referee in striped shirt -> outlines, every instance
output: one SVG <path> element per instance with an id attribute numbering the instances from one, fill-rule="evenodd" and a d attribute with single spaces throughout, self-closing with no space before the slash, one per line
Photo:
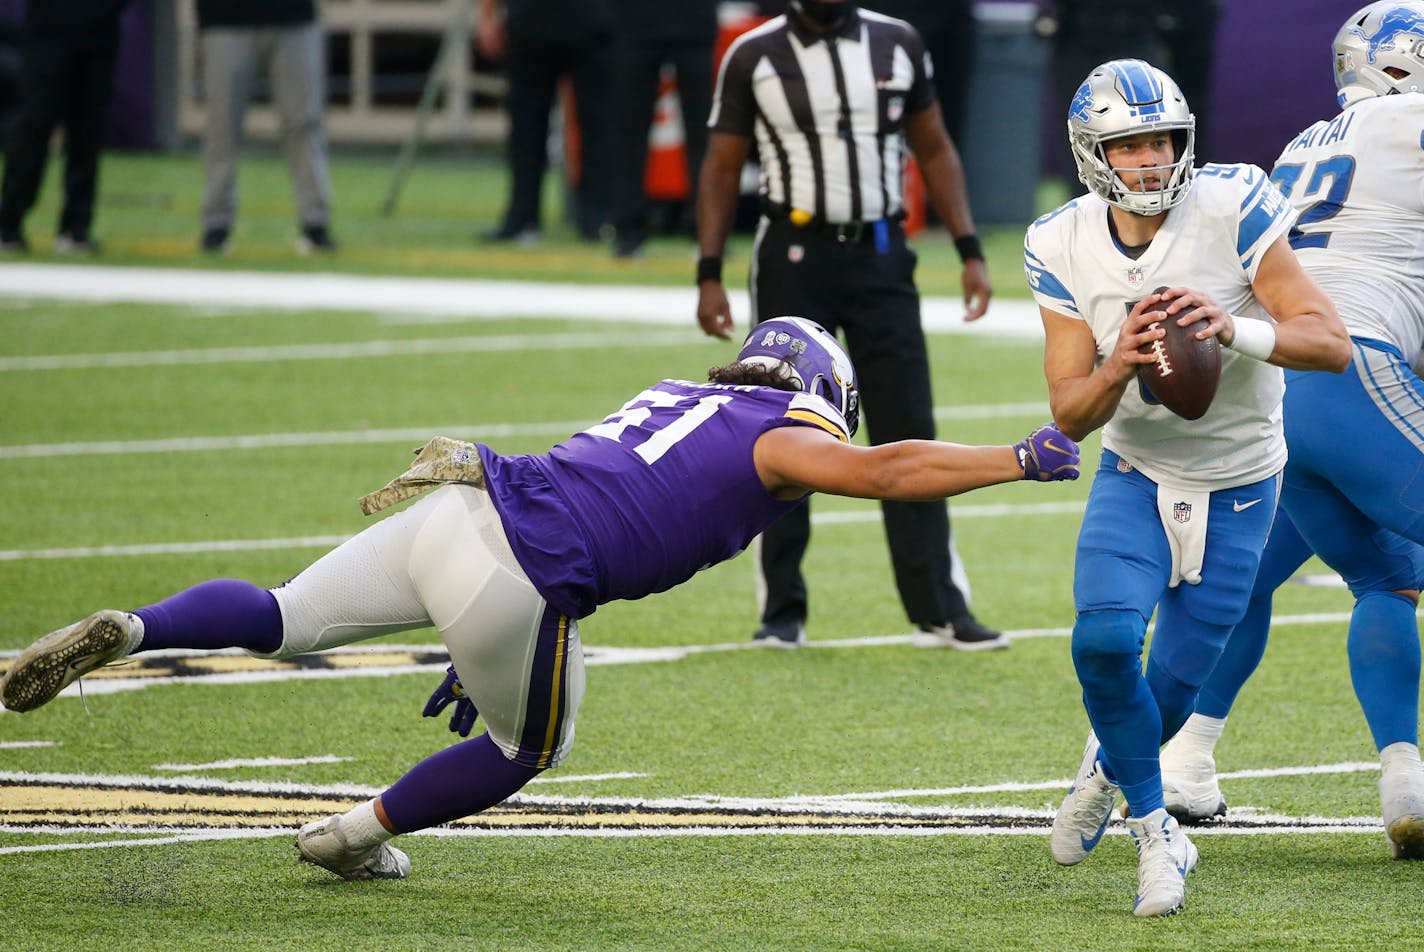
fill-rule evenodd
<path id="1" fill-rule="evenodd" d="M 721 276 L 721 257 L 733 216 L 740 174 L 754 139 L 761 163 L 761 213 L 749 279 L 754 322 L 788 314 L 810 318 L 844 337 L 857 371 L 872 444 L 936 436 L 929 369 L 914 273 L 917 257 L 905 240 L 902 174 L 906 143 L 920 166 L 932 207 L 952 233 L 960 257 L 967 321 L 982 317 L 992 292 L 974 226 L 960 157 L 944 126 L 932 83 L 932 65 L 919 34 L 906 22 L 859 9 L 853 0 L 790 0 L 788 11 L 738 38 L 723 59 L 709 121 L 709 148 L 700 176 L 698 200 L 698 321 L 707 334 L 729 339 L 733 324 Z M 978 622 L 968 610 L 965 578 L 953 552 L 947 505 L 943 501 L 882 504 L 897 588 L 908 616 L 920 629 L 917 644 L 982 650 L 1009 646 L 1006 637 Z M 801 505 L 763 533 L 759 555 L 765 598 L 757 640 L 780 647 L 804 642 L 808 594 L 800 564 L 810 537 L 809 507 Z"/>

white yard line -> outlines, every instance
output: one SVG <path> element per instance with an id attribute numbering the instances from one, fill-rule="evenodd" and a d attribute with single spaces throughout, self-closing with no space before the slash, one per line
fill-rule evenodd
<path id="1" fill-rule="evenodd" d="M 65 354 L 0 357 L 0 372 L 39 371 L 103 368 L 198 365 L 225 363 L 258 363 L 419 356 L 428 354 L 595 349 L 677 346 L 700 342 L 700 336 L 691 331 L 646 331 L 635 334 L 586 333 L 419 339 L 393 339 L 351 342 L 234 347 L 196 348 L 177 350 Z"/>
<path id="2" fill-rule="evenodd" d="M 440 425 L 418 428 L 399 428 L 167 438 L 163 439 L 93 441 L 37 444 L 0 445 L 0 460 L 79 456 L 198 452 L 279 448 L 423 442 L 435 434 L 482 442 L 506 438 L 533 436 L 565 437 L 593 425 L 597 420 L 537 423 L 505 423 Z M 1040 419 L 1049 416 L 1048 404 L 1038 402 L 936 407 L 936 420 L 957 421 L 999 419 Z"/>
<path id="3" fill-rule="evenodd" d="M 0 562 L 86 558 L 99 558 L 278 550 L 305 548 L 334 548 L 350 538 L 350 534 L 302 536 L 270 539 L 206 540 L 187 542 L 0 550 Z M 1007 516 L 1048 516 L 1075 515 L 1082 512 L 1085 504 L 1077 500 L 1060 503 L 976 505 L 956 505 L 953 510 L 955 518 L 997 518 Z M 876 508 L 859 511 L 842 511 L 812 514 L 812 524 L 824 526 L 880 522 L 883 517 Z"/>
<path id="4" fill-rule="evenodd" d="M 47 264 L 7 263 L 0 271 L 0 296 L 44 300 L 149 303 L 212 309 L 218 307 L 269 309 L 285 311 L 323 310 L 471 319 L 544 317 L 657 324 L 693 327 L 696 302 L 694 289 L 633 286 L 600 286 L 530 282 L 392 277 L 339 274 L 306 274 Z M 943 296 L 922 298 L 923 324 L 930 331 L 1040 338 L 1042 333 L 1037 307 L 1032 300 L 995 299 L 986 318 L 972 324 L 963 323 L 964 302 Z M 729 293 L 733 315 L 749 314 L 746 293 L 732 288 Z"/>
<path id="5" fill-rule="evenodd" d="M 697 795 L 658 798 L 516 794 L 503 807 L 547 812 L 554 823 L 561 812 L 580 813 L 656 812 L 773 817 L 812 814 L 832 817 L 922 821 L 924 826 L 770 824 L 749 828 L 729 827 L 723 824 L 681 827 L 608 828 L 527 826 L 495 829 L 443 827 L 411 835 L 446 837 L 532 836 L 617 837 L 820 835 L 933 836 L 1048 835 L 1052 810 L 1010 806 L 919 805 L 902 802 L 873 802 L 873 798 L 943 798 L 972 793 L 1061 789 L 1071 782 L 1067 777 L 1010 784 L 888 791 L 876 794 L 843 794 L 762 798 Z M 227 781 L 198 777 L 148 777 L 0 771 L 0 784 L 53 785 L 92 790 L 128 789 L 219 795 L 289 796 L 298 799 L 364 798 L 380 792 L 380 788 L 346 784 L 317 785 L 285 782 Z M 40 844 L 0 848 L 2 854 L 142 845 L 160 845 L 218 839 L 263 838 L 290 835 L 290 828 L 224 829 L 130 825 L 73 826 L 56 823 L 37 827 L 7 824 L 0 827 L 6 833 L 51 835 L 107 833 L 127 834 L 124 838 L 86 843 Z M 1193 828 L 1193 834 L 1225 835 L 1379 833 L 1379 818 L 1271 815 L 1239 807 L 1234 817 L 1212 824 Z M 1223 779 L 1245 776 L 1280 776 L 1366 772 L 1377 769 L 1377 765 L 1348 763 L 1254 770 L 1222 775 Z M 637 773 L 563 777 L 566 781 L 640 778 Z M 1108 832 L 1122 836 L 1122 823 L 1114 823 Z M 153 837 L 134 837 L 134 833 L 154 833 Z"/>

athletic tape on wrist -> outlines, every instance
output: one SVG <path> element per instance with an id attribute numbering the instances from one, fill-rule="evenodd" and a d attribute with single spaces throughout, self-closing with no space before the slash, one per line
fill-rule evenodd
<path id="1" fill-rule="evenodd" d="M 1227 348 L 1249 357 L 1262 361 L 1267 361 L 1275 349 L 1276 335 L 1275 327 L 1267 321 L 1233 316 L 1233 322 L 1235 326 L 1235 336 Z"/>

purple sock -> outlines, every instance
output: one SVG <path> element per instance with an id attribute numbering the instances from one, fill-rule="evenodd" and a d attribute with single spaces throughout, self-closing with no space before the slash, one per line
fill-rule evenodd
<path id="1" fill-rule="evenodd" d="M 503 801 L 521 788 L 543 769 L 519 765 L 507 759 L 486 733 L 479 737 L 442 750 L 417 764 L 382 795 L 380 803 L 399 834 L 435 826 L 482 811 Z"/>
<path id="2" fill-rule="evenodd" d="M 219 579 L 201 583 L 153 605 L 132 612 L 144 622 L 144 635 L 137 650 L 176 648 L 210 649 L 236 647 L 268 654 L 281 646 L 283 634 L 282 618 L 275 596 L 269 591 L 247 582 L 233 579 Z"/>

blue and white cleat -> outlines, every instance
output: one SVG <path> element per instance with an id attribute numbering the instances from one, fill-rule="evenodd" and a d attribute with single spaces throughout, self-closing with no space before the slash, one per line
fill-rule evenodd
<path id="1" fill-rule="evenodd" d="M 1141 818 L 1128 816 L 1126 824 L 1136 846 L 1139 858 L 1138 887 L 1134 902 L 1134 915 L 1141 917 L 1157 917 L 1177 914 L 1185 905 L 1185 877 L 1197 864 L 1199 853 L 1176 821 L 1163 807 Z"/>
<path id="2" fill-rule="evenodd" d="M 1054 819 L 1050 841 L 1053 860 L 1062 865 L 1074 865 L 1085 859 L 1102 837 L 1119 794 L 1119 786 L 1107 778 L 1099 758 L 1100 746 L 1095 735 L 1090 732 L 1079 770 Z"/>

